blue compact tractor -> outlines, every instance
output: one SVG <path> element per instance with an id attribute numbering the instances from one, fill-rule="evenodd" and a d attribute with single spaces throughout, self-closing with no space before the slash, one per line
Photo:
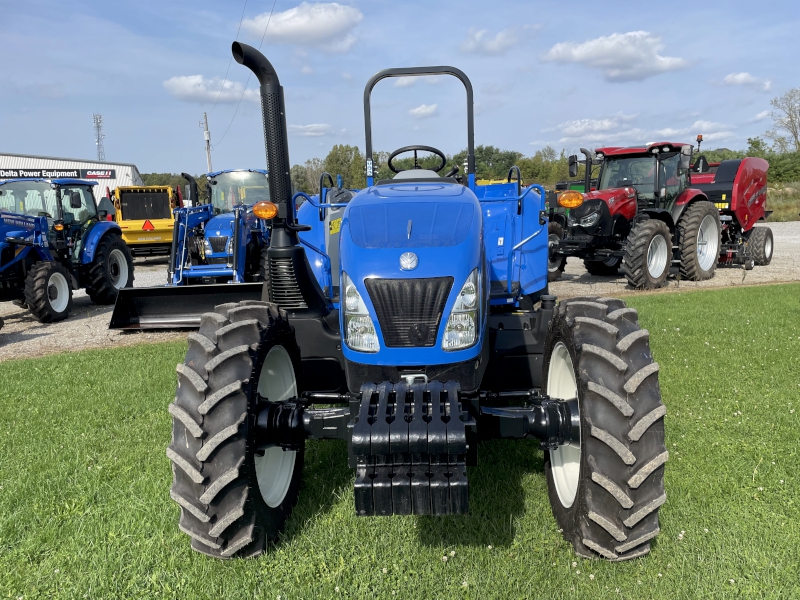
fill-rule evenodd
<path id="1" fill-rule="evenodd" d="M 172 405 L 173 431 L 167 454 L 173 465 L 172 499 L 180 506 L 180 527 L 197 551 L 220 558 L 257 555 L 284 529 L 300 490 L 306 439 L 345 439 L 354 476 L 354 506 L 357 515 L 459 515 L 469 511 L 468 471 L 478 461 L 480 441 L 496 438 L 522 439 L 531 453 L 543 449 L 549 498 L 559 528 L 581 556 L 623 560 L 644 555 L 658 532 L 658 509 L 665 501 L 663 477 L 667 457 L 657 363 L 652 360 L 647 331 L 639 328 L 636 311 L 611 298 L 577 298 L 559 302 L 547 293 L 548 236 L 543 190 L 537 185 L 522 192 L 518 181 L 488 187 L 475 185 L 472 86 L 465 74 L 451 66 L 382 70 L 369 81 L 364 92 L 367 188 L 347 197 L 306 201 L 295 216 L 291 189 L 283 91 L 271 63 L 253 47 L 234 42 L 234 58 L 260 79 L 271 203 L 275 208 L 261 299 L 222 304 L 201 317 L 199 331 L 189 334 L 186 360 L 177 366 L 178 388 Z M 440 151 L 419 145 L 399 149 L 388 160 L 395 177 L 375 181 L 369 100 L 374 85 L 386 77 L 449 75 L 461 80 L 467 92 L 467 170 L 462 180 Z M 439 155 L 438 168 L 399 170 L 393 160 L 399 153 L 423 150 Z"/>
<path id="2" fill-rule="evenodd" d="M 130 252 L 122 239 L 120 225 L 106 219 L 114 208 L 106 198 L 97 206 L 91 187 L 98 183 L 74 179 L 16 179 L 0 182 L 0 300 L 10 300 L 28 308 L 36 319 L 42 322 L 60 321 L 68 316 L 72 303 L 72 290 L 85 288 L 92 301 L 99 304 L 112 304 L 120 290 L 133 285 L 134 269 Z"/>

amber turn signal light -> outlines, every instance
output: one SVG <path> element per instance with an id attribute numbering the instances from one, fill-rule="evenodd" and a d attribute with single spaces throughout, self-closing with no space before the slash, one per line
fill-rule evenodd
<path id="1" fill-rule="evenodd" d="M 574 190 L 568 190 L 559 194 L 557 202 L 559 206 L 566 208 L 576 208 L 582 205 L 584 200 L 583 194 Z"/>
<path id="2" fill-rule="evenodd" d="M 63 231 L 64 229 L 64 225 L 60 223 L 56 223 L 55 225 L 54 223 L 54 229 L 57 231 Z"/>
<path id="3" fill-rule="evenodd" d="M 262 219 L 271 219 L 275 218 L 278 214 L 278 207 L 274 203 L 266 201 L 260 201 L 254 205 L 253 211 L 256 216 Z"/>

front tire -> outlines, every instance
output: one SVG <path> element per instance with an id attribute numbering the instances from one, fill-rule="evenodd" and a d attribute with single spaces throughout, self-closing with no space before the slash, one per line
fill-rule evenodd
<path id="1" fill-rule="evenodd" d="M 72 303 L 72 288 L 70 282 L 70 277 L 65 267 L 57 262 L 47 262 L 43 261 L 34 264 L 30 269 L 26 278 L 24 292 L 25 302 L 34 318 L 43 323 L 61 321 L 68 317 Z"/>
<path id="2" fill-rule="evenodd" d="M 548 246 L 549 250 L 548 267 L 548 282 L 557 281 L 562 275 L 566 266 L 567 258 L 558 255 L 552 256 L 553 249 L 558 247 L 560 241 L 564 236 L 563 226 L 557 222 L 551 221 L 548 224 Z"/>
<path id="3" fill-rule="evenodd" d="M 689 206 L 679 220 L 678 225 L 680 260 L 680 274 L 682 278 L 694 281 L 708 280 L 714 276 L 716 265 L 718 261 L 721 242 L 721 228 L 718 209 L 711 202 L 699 201 Z"/>
<path id="4" fill-rule="evenodd" d="M 112 233 L 103 237 L 96 248 L 93 260 L 89 269 L 89 282 L 86 288 L 87 293 L 92 301 L 97 304 L 114 304 L 120 289 L 133 286 L 134 276 L 134 269 L 132 257 L 129 249 L 121 237 Z"/>
<path id="5" fill-rule="evenodd" d="M 773 254 L 774 243 L 773 234 L 769 227 L 757 227 L 752 229 L 750 234 L 746 242 L 749 247 L 750 253 L 756 265 L 761 266 L 766 266 L 770 264 Z"/>
<path id="6" fill-rule="evenodd" d="M 299 351 L 285 314 L 276 305 L 262 302 L 243 302 L 215 307 L 215 312 L 203 315 L 199 332 L 189 334 L 189 345 L 184 363 L 177 365 L 179 383 L 175 400 L 168 408 L 173 420 L 173 432 L 167 455 L 173 463 L 173 482 L 170 495 L 181 507 L 179 528 L 190 537 L 193 550 L 218 558 L 253 556 L 263 552 L 268 542 L 274 540 L 284 528 L 298 496 L 303 466 L 304 449 L 285 450 L 273 445 L 262 452 L 256 448 L 255 416 L 266 404 L 258 398 L 275 402 L 298 396 Z"/>
<path id="7" fill-rule="evenodd" d="M 649 219 L 635 225 L 627 238 L 623 263 L 623 271 L 629 284 L 636 289 L 654 289 L 662 286 L 667 278 L 671 261 L 671 238 L 669 229 L 665 222 L 655 219 Z"/>
<path id="8" fill-rule="evenodd" d="M 666 500 L 663 480 L 665 463 L 668 457 L 664 439 L 664 417 L 666 410 L 662 403 L 657 375 L 658 367 L 650 353 L 648 332 L 639 328 L 637 313 L 618 299 L 568 299 L 559 303 L 545 343 L 543 388 L 549 396 L 565 400 L 578 397 L 581 442 L 545 452 L 545 471 L 552 510 L 565 539 L 571 542 L 579 555 L 590 558 L 602 557 L 614 561 L 634 558 L 650 552 L 650 542 L 659 532 L 658 509 Z"/>

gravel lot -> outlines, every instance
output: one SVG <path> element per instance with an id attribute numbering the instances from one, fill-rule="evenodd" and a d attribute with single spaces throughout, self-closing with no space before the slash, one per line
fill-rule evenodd
<path id="1" fill-rule="evenodd" d="M 108 331 L 108 325 L 113 307 L 94 305 L 82 290 L 74 293 L 71 316 L 65 321 L 53 324 L 41 324 L 34 320 L 28 312 L 9 302 L 0 303 L 0 315 L 6 323 L 0 331 L 0 361 L 91 348 L 104 348 L 162 341 L 185 339 L 186 332 L 174 331 L 132 332 Z M 654 292 L 637 292 L 627 287 L 624 277 L 591 277 L 585 270 L 581 260 L 570 259 L 562 279 L 550 285 L 550 292 L 561 297 L 584 295 L 623 296 L 645 293 L 669 293 L 677 290 L 800 281 L 800 221 L 769 224 L 774 234 L 775 251 L 771 265 L 745 272 L 741 267 L 719 267 L 713 280 L 698 282 L 678 281 L 672 276 L 665 287 Z M 145 287 L 165 284 L 167 258 L 136 258 L 135 263 L 135 287 Z"/>

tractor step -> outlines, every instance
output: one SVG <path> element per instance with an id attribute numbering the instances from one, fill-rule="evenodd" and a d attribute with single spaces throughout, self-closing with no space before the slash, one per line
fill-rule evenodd
<path id="1" fill-rule="evenodd" d="M 360 516 L 379 516 L 397 514 L 433 515 L 463 514 L 468 512 L 468 490 L 466 463 L 468 448 L 467 439 L 475 433 L 476 422 L 460 404 L 458 382 L 442 382 L 398 383 L 364 384 L 361 388 L 358 416 L 350 425 L 352 429 L 350 449 L 351 465 L 357 469 L 354 491 L 356 514 Z"/>

